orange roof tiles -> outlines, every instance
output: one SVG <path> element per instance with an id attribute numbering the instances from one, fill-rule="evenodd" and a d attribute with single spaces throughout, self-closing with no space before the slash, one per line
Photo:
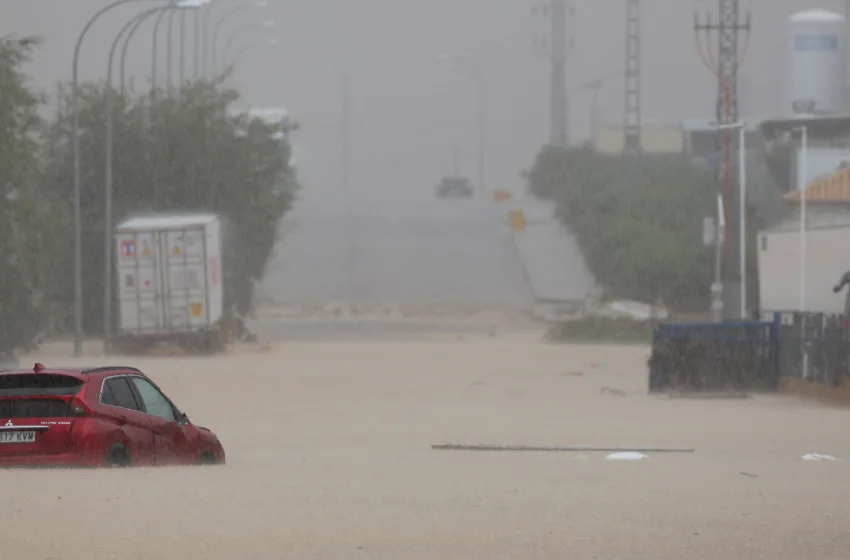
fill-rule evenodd
<path id="1" fill-rule="evenodd" d="M 806 202 L 850 203 L 850 168 L 843 168 L 828 176 L 822 177 L 809 183 L 806 192 Z M 787 201 L 792 202 L 800 202 L 801 198 L 799 188 L 785 194 L 783 198 Z"/>

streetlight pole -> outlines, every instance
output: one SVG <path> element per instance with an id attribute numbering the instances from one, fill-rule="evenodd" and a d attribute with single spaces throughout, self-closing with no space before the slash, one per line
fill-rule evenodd
<path id="1" fill-rule="evenodd" d="M 711 306 L 714 322 L 718 323 L 722 322 L 724 305 L 722 295 L 723 290 L 722 273 L 722 246 L 725 235 L 725 211 L 723 197 L 722 193 L 718 192 L 717 197 L 717 225 L 715 233 L 715 276 L 714 281 L 711 287 L 711 296 L 712 294 Z"/>
<path id="2" fill-rule="evenodd" d="M 155 22 L 152 39 L 151 76 L 151 92 L 156 90 L 159 27 L 168 10 L 161 10 L 158 15 Z M 200 8 L 209 4 L 211 0 L 173 0 L 170 6 L 172 8 Z M 169 20 L 168 32 L 167 61 L 169 88 L 170 86 L 171 64 L 171 40 L 173 13 L 172 11 Z M 125 49 L 135 31 L 135 27 L 130 33 L 125 44 Z M 122 69 L 125 55 L 122 52 Z"/>
<path id="3" fill-rule="evenodd" d="M 180 12 L 180 31 L 179 60 L 178 64 L 179 72 L 179 89 L 182 90 L 185 84 L 185 53 L 186 47 L 185 34 L 186 30 L 185 21 L 185 12 Z"/>
<path id="4" fill-rule="evenodd" d="M 113 167 L 113 74 L 115 52 L 120 41 L 127 34 L 122 51 L 121 68 L 121 87 L 123 93 L 124 83 L 124 65 L 127 49 L 133 33 L 147 18 L 156 13 L 174 9 L 198 8 L 201 4 L 196 0 L 178 0 L 177 2 L 143 11 L 125 23 L 116 36 L 110 48 L 107 66 L 107 76 L 105 96 L 106 127 L 105 150 L 105 190 L 104 237 L 104 283 L 103 316 L 104 344 L 105 351 L 109 350 L 109 339 L 112 333 L 112 253 Z"/>
<path id="5" fill-rule="evenodd" d="M 75 290 L 74 313 L 74 357 L 82 356 L 83 329 L 82 324 L 82 230 L 81 207 L 81 167 L 79 137 L 79 108 L 78 104 L 79 90 L 79 56 L 83 40 L 94 23 L 104 14 L 112 9 L 136 0 L 116 0 L 97 11 L 84 26 L 75 44 L 72 66 L 72 138 L 74 169 L 74 197 L 75 265 L 74 276 Z"/>
<path id="6" fill-rule="evenodd" d="M 740 121 L 739 132 L 739 197 L 740 201 L 739 208 L 739 248 L 740 286 L 740 316 L 742 320 L 748 319 L 747 296 L 747 280 L 748 276 L 747 265 L 747 250 L 746 246 L 747 234 L 747 222 L 746 218 L 747 202 L 746 142 L 746 124 Z"/>
<path id="7" fill-rule="evenodd" d="M 483 196 L 486 189 L 485 177 L 486 165 L 486 105 L 485 86 L 483 77 L 478 68 L 465 59 L 453 54 L 443 54 L 438 56 L 439 60 L 450 61 L 454 61 L 465 68 L 470 74 L 476 82 L 478 98 L 478 109 L 479 157 L 479 188 Z"/>
<path id="8" fill-rule="evenodd" d="M 202 28 L 201 32 L 202 36 L 201 40 L 202 44 L 201 58 L 201 75 L 205 78 L 211 78 L 208 71 L 210 45 L 209 28 L 211 15 L 213 10 L 212 4 L 203 14 Z"/>
<path id="9" fill-rule="evenodd" d="M 111 304 L 112 300 L 112 236 L 113 152 L 113 117 L 112 113 L 113 93 L 113 72 L 115 52 L 120 41 L 128 30 L 135 27 L 146 17 L 164 8 L 154 8 L 140 13 L 125 23 L 116 36 L 109 51 L 107 67 L 107 76 L 105 94 L 106 128 L 105 147 L 105 192 L 104 201 L 105 205 L 104 222 L 104 268 L 103 319 L 104 351 L 109 352 L 109 342 L 112 332 L 111 326 L 112 320 Z"/>
<path id="10" fill-rule="evenodd" d="M 237 38 L 244 33 L 260 27 L 269 28 L 275 27 L 276 23 L 270 20 L 260 22 L 250 23 L 236 30 L 230 35 L 225 43 L 222 53 L 222 60 L 227 60 L 230 49 Z"/>
<path id="11" fill-rule="evenodd" d="M 801 347 L 803 378 L 807 380 L 809 376 L 808 367 L 808 346 L 806 340 L 806 323 L 807 301 L 806 285 L 807 275 L 807 197 L 808 175 L 808 133 L 807 126 L 803 125 L 794 129 L 801 132 L 801 145 L 798 174 L 798 189 L 800 193 L 799 250 L 799 309 L 801 316 Z"/>
<path id="12" fill-rule="evenodd" d="M 168 11 L 162 10 L 158 15 L 155 21 L 152 40 L 151 79 L 151 90 L 152 92 L 156 91 L 157 85 L 157 71 L 158 45 L 159 29 L 163 18 Z"/>
<path id="13" fill-rule="evenodd" d="M 194 35 L 193 58 L 193 80 L 196 81 L 199 79 L 200 65 L 200 50 L 201 28 L 201 24 L 200 13 L 196 11 L 194 14 Z"/>
<path id="14" fill-rule="evenodd" d="M 343 137 L 342 185 L 345 193 L 349 193 L 350 167 L 350 79 L 347 71 L 344 68 L 341 72 L 342 78 L 342 109 L 343 127 L 342 131 Z"/>
<path id="15" fill-rule="evenodd" d="M 743 321 L 748 318 L 747 311 L 747 283 L 746 216 L 747 187 L 746 182 L 746 123 L 740 121 L 716 126 L 716 130 L 724 130 L 737 129 L 739 136 L 739 163 L 738 167 L 739 177 L 739 250 L 740 284 L 740 317 Z"/>
<path id="16" fill-rule="evenodd" d="M 171 11 L 168 18 L 166 48 L 166 84 L 169 91 L 172 87 L 172 77 L 173 55 L 173 51 L 172 47 L 173 41 L 173 26 L 175 11 Z"/>
<path id="17" fill-rule="evenodd" d="M 123 45 L 120 58 L 119 71 L 119 81 L 122 94 L 126 92 L 126 82 L 125 78 L 126 60 L 130 42 L 134 34 L 145 20 L 155 12 L 164 13 L 173 6 L 169 5 L 160 9 L 149 10 L 139 14 L 129 22 L 129 30 L 121 29 L 128 33 Z M 116 40 L 120 38 L 121 34 L 120 32 Z"/>
<path id="18" fill-rule="evenodd" d="M 268 7 L 269 3 L 265 0 L 257 0 L 253 2 L 232 7 L 232 8 L 221 15 L 214 25 L 211 34 L 211 47 L 209 50 L 209 54 L 211 66 L 212 77 L 214 78 L 217 71 L 217 57 L 218 49 L 217 44 L 222 25 L 231 17 L 237 13 L 247 9 Z"/>

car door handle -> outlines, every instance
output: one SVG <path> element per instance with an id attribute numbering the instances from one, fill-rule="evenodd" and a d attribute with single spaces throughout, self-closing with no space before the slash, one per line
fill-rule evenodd
<path id="1" fill-rule="evenodd" d="M 123 426 L 127 424 L 127 420 L 126 418 L 122 416 L 118 416 L 116 419 L 116 421 L 119 426 Z"/>

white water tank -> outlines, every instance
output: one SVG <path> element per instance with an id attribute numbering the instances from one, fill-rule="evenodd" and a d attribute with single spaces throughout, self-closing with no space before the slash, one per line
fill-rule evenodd
<path id="1" fill-rule="evenodd" d="M 816 9 L 795 13 L 788 18 L 789 28 L 788 90 L 787 110 L 790 115 L 835 114 L 843 112 L 846 36 L 846 18 L 840 14 L 826 10 Z"/>

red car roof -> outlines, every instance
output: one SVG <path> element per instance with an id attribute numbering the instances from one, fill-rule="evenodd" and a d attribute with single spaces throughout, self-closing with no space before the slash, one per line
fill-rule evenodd
<path id="1" fill-rule="evenodd" d="M 86 368 L 80 367 L 64 367 L 60 366 L 47 368 L 41 364 L 36 364 L 32 369 L 18 369 L 0 370 L 0 375 L 20 375 L 24 374 L 39 375 L 44 374 L 65 375 L 82 379 L 86 378 Z"/>
<path id="2" fill-rule="evenodd" d="M 48 374 L 72 376 L 81 379 L 86 379 L 90 374 L 94 374 L 118 370 L 126 370 L 136 372 L 143 375 L 138 369 L 128 366 L 106 366 L 84 367 L 77 366 L 67 367 L 61 366 L 47 367 L 40 363 L 35 363 L 32 369 L 18 369 L 0 370 L 0 375 L 17 374 L 15 375 L 28 374 L 36 375 L 43 374 Z"/>

